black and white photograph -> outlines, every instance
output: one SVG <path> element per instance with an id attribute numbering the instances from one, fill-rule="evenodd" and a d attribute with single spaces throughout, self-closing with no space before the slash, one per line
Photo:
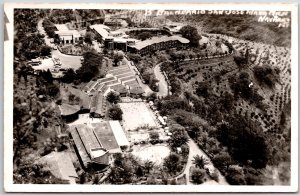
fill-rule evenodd
<path id="1" fill-rule="evenodd" d="M 4 64 L 5 115 L 4 119 L 5 191 L 35 192 L 39 191 L 54 192 L 163 192 L 294 191 L 298 190 L 298 111 L 297 89 L 298 77 L 298 21 L 297 4 L 229 4 L 221 6 L 217 4 L 160 4 L 11 4 L 4 4 L 5 17 Z"/>

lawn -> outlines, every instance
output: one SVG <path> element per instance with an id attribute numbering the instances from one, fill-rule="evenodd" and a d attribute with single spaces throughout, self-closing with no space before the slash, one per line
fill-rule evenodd
<path id="1" fill-rule="evenodd" d="M 142 102 L 132 102 L 127 103 L 119 103 L 120 106 L 123 112 L 123 116 L 124 126 L 126 130 L 132 130 L 136 129 L 140 127 L 157 127 L 157 124 L 155 120 L 155 116 L 151 110 L 147 107 L 146 103 Z"/>

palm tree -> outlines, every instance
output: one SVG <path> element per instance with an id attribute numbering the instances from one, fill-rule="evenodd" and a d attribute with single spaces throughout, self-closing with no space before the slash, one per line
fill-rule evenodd
<path id="1" fill-rule="evenodd" d="M 194 155 L 193 165 L 194 163 L 196 168 L 197 167 L 201 169 L 204 169 L 204 166 L 208 164 L 210 162 L 202 155 L 203 156 L 199 156 L 198 153 L 195 157 Z"/>

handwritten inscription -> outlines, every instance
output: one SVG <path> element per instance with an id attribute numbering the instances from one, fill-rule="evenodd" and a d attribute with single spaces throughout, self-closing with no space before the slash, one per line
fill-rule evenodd
<path id="1" fill-rule="evenodd" d="M 278 23 L 278 27 L 289 27 L 290 25 L 290 13 L 287 11 L 267 11 L 245 10 L 146 10 L 145 12 L 145 16 L 159 16 L 180 15 L 202 15 L 206 14 L 213 15 L 247 15 L 258 16 L 257 22 L 261 22 L 274 23 Z"/>

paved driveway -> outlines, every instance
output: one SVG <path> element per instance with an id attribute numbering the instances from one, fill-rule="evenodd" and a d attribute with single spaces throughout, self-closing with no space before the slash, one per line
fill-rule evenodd
<path id="1" fill-rule="evenodd" d="M 208 163 L 209 161 L 208 165 L 205 166 L 208 167 L 214 168 L 214 166 L 211 160 L 210 159 L 203 150 L 201 150 L 195 142 L 190 138 L 188 143 L 189 147 L 189 154 L 188 159 L 184 172 L 178 176 L 176 177 L 178 178 L 182 176 L 184 174 L 186 174 L 186 180 L 188 185 L 193 185 L 193 183 L 189 181 L 190 175 L 190 167 L 193 166 L 194 166 L 193 163 L 194 156 L 198 155 L 200 156 L 204 156 L 204 158 L 209 160 Z M 216 182 L 208 181 L 202 184 L 210 185 L 209 184 L 217 185 L 215 184 L 224 185 L 228 185 L 228 184 L 225 178 L 216 167 L 215 170 L 218 174 L 219 178 L 219 182 Z"/>
<path id="2" fill-rule="evenodd" d="M 77 56 L 67 55 L 62 53 L 58 50 L 52 50 L 52 58 L 59 58 L 62 64 L 61 68 L 67 69 L 70 68 L 76 70 L 81 67 L 81 60 L 80 60 L 82 56 Z M 55 45 L 50 42 L 50 38 L 47 35 L 42 25 L 43 21 L 44 20 L 40 20 L 38 23 L 38 30 L 41 34 L 45 35 L 44 39 L 46 44 L 47 45 L 53 48 L 54 46 Z M 54 68 L 53 66 L 53 62 L 50 62 L 50 60 L 46 60 L 46 61 L 42 63 L 45 64 L 45 68 L 42 66 L 39 68 L 37 69 L 49 69 Z"/>
<path id="3" fill-rule="evenodd" d="M 81 60 L 82 56 L 77 56 L 67 55 L 62 53 L 58 50 L 53 50 L 52 53 L 52 58 L 59 58 L 61 63 L 62 63 L 62 67 L 60 68 L 64 68 L 66 69 L 71 68 L 75 70 L 76 70 L 81 67 Z"/>
<path id="4" fill-rule="evenodd" d="M 47 35 L 42 25 L 43 21 L 43 19 L 39 21 L 38 24 L 37 28 L 40 34 L 45 35 L 44 39 L 46 44 L 47 45 L 51 47 L 54 47 L 54 43 L 53 45 L 50 41 L 50 39 Z"/>
<path id="5" fill-rule="evenodd" d="M 168 85 L 164 76 L 161 71 L 161 66 L 160 68 L 161 63 L 157 65 L 156 65 L 154 69 L 154 73 L 156 77 L 159 81 L 159 92 L 157 92 L 157 95 L 163 97 L 167 96 L 168 94 Z"/>

